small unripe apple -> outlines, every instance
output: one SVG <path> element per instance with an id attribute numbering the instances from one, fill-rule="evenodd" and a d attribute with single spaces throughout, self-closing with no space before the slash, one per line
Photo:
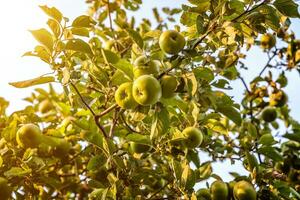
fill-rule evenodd
<path id="1" fill-rule="evenodd" d="M 134 63 L 133 74 L 134 72 L 134 78 L 137 78 L 143 75 L 148 75 L 152 74 L 153 76 L 157 76 L 159 73 L 160 67 L 161 65 L 159 61 L 157 60 L 151 60 L 150 58 L 146 58 L 148 57 L 142 55 L 137 58 Z"/>
<path id="2" fill-rule="evenodd" d="M 63 158 L 67 156 L 71 147 L 70 143 L 66 140 L 62 138 L 57 138 L 52 136 L 44 135 L 43 134 L 42 139 L 43 143 L 47 145 L 51 148 L 52 152 L 55 157 Z"/>
<path id="3" fill-rule="evenodd" d="M 223 199 L 226 200 L 228 197 L 229 193 L 228 189 L 227 184 L 222 181 L 218 180 L 214 182 L 213 182 L 210 188 L 211 194 L 211 199 L 214 200 L 219 200 Z"/>
<path id="4" fill-rule="evenodd" d="M 16 138 L 18 145 L 22 147 L 23 148 L 33 148 L 38 147 L 41 142 L 42 133 L 40 129 L 37 125 L 33 124 L 25 124 L 18 130 L 16 134 Z"/>
<path id="5" fill-rule="evenodd" d="M 262 117 L 265 122 L 270 122 L 274 121 L 277 117 L 277 115 L 276 108 L 272 107 L 269 107 L 265 108 L 262 112 Z"/>
<path id="6" fill-rule="evenodd" d="M 40 103 L 38 108 L 39 112 L 44 113 L 42 114 L 49 112 L 54 107 L 50 100 L 46 99 L 47 100 L 44 100 Z"/>
<path id="7" fill-rule="evenodd" d="M 205 188 L 201 188 L 203 189 L 199 189 L 196 193 L 197 199 L 204 200 L 211 200 L 211 197 L 210 190 Z"/>
<path id="8" fill-rule="evenodd" d="M 201 131 L 197 128 L 193 127 L 188 127 L 184 129 L 182 133 L 185 138 L 184 143 L 187 148 L 195 148 L 201 145 L 201 144 L 203 140 L 203 135 Z"/>
<path id="9" fill-rule="evenodd" d="M 161 91 L 161 87 L 159 81 L 151 75 L 142 75 L 134 81 L 133 86 L 133 97 L 138 104 L 146 106 L 148 105 L 152 105 L 158 102 L 161 97 L 162 92 Z"/>
<path id="10" fill-rule="evenodd" d="M 269 33 L 262 35 L 261 38 L 261 47 L 264 49 L 270 49 L 275 46 L 276 42 L 276 40 L 275 36 Z"/>
<path id="11" fill-rule="evenodd" d="M 184 48 L 185 44 L 185 38 L 178 32 L 174 30 L 170 30 L 163 32 L 160 36 L 159 41 L 159 45 L 162 50 L 163 51 L 168 54 L 173 54 L 173 55 L 177 54 Z"/>
<path id="12" fill-rule="evenodd" d="M 143 153 L 147 152 L 152 148 L 148 145 L 142 144 L 134 142 L 131 142 L 130 145 L 132 151 L 136 153 Z"/>
<path id="13" fill-rule="evenodd" d="M 256 200 L 256 192 L 254 188 L 251 183 L 243 180 L 238 182 L 234 185 L 234 187 L 233 191 L 235 200 Z"/>
<path id="14" fill-rule="evenodd" d="M 116 89 L 115 98 L 116 102 L 121 108 L 128 109 L 134 109 L 138 105 L 136 101 L 134 100 L 132 92 L 133 83 L 131 82 L 127 82 L 122 84 L 121 84 L 117 90 Z"/>
<path id="15" fill-rule="evenodd" d="M 161 79 L 161 80 L 162 96 L 164 98 L 170 98 L 174 96 L 175 94 L 175 92 L 177 88 L 178 83 L 177 82 L 176 78 L 173 76 L 168 75 L 164 75 Z"/>

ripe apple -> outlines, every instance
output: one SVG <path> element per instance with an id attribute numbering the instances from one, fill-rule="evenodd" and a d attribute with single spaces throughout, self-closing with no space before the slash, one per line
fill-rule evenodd
<path id="1" fill-rule="evenodd" d="M 277 117 L 277 115 L 276 108 L 272 107 L 269 107 L 265 108 L 262 112 L 262 117 L 265 122 L 270 122 L 274 121 Z"/>
<path id="2" fill-rule="evenodd" d="M 187 148 L 195 148 L 202 144 L 203 139 L 203 135 L 201 131 L 197 128 L 193 127 L 188 127 L 184 129 L 182 133 L 185 138 L 184 143 Z"/>
<path id="3" fill-rule="evenodd" d="M 153 76 L 157 76 L 159 72 L 161 64 L 160 63 L 158 60 L 150 60 L 152 59 L 145 57 L 147 56 L 141 55 L 143 56 L 139 56 L 134 62 L 134 67 L 133 71 L 134 75 L 134 78 L 137 78 L 143 75 L 148 75 L 152 74 Z"/>
<path id="4" fill-rule="evenodd" d="M 159 41 L 159 45 L 162 50 L 163 51 L 168 54 L 177 54 L 184 48 L 185 44 L 185 38 L 178 32 L 174 30 L 170 30 L 163 32 L 160 36 Z"/>
<path id="5" fill-rule="evenodd" d="M 142 144 L 134 142 L 131 142 L 130 145 L 132 151 L 136 153 L 144 153 L 150 150 L 152 148 L 148 145 Z"/>
<path id="6" fill-rule="evenodd" d="M 39 112 L 44 113 L 42 114 L 49 112 L 54 107 L 50 100 L 46 99 L 47 100 L 43 100 L 39 105 L 38 108 Z"/>
<path id="7" fill-rule="evenodd" d="M 233 192 L 234 194 L 234 198 L 237 200 L 256 200 L 256 192 L 254 188 L 251 183 L 248 182 L 244 180 L 237 182 L 234 186 Z"/>
<path id="8" fill-rule="evenodd" d="M 0 200 L 8 200 L 10 198 L 12 190 L 11 189 L 8 185 L 8 183 L 7 179 L 6 179 L 2 177 L 0 177 Z"/>
<path id="9" fill-rule="evenodd" d="M 115 96 L 115 100 L 118 105 L 122 108 L 127 109 L 133 109 L 138 105 L 136 101 L 134 100 L 132 92 L 133 83 L 131 82 L 128 82 L 121 84 L 117 90 L 116 91 Z"/>
<path id="10" fill-rule="evenodd" d="M 211 194 L 211 199 L 214 200 L 219 200 L 223 199 L 226 200 L 228 197 L 229 193 L 228 189 L 227 184 L 222 181 L 218 180 L 214 182 L 213 182 L 210 188 Z"/>
<path id="11" fill-rule="evenodd" d="M 23 148 L 33 148 L 38 147 L 42 140 L 42 133 L 40 129 L 37 125 L 33 124 L 25 124 L 18 130 L 16 134 L 16 138 L 18 145 L 22 147 Z"/>
<path id="12" fill-rule="evenodd" d="M 276 40 L 275 36 L 269 33 L 262 35 L 261 38 L 261 47 L 264 49 L 270 49 L 275 46 L 276 42 Z"/>
<path id="13" fill-rule="evenodd" d="M 138 104 L 146 106 L 148 105 L 152 105 L 159 101 L 159 100 L 161 97 L 162 92 L 161 91 L 161 87 L 159 81 L 151 75 L 142 75 L 134 81 L 133 86 L 133 96 L 135 100 Z"/>
<path id="14" fill-rule="evenodd" d="M 288 97 L 281 89 L 280 91 L 273 93 L 270 95 L 270 100 L 269 102 L 270 106 L 282 107 L 283 106 L 287 103 L 288 99 Z"/>
<path id="15" fill-rule="evenodd" d="M 178 85 L 176 78 L 173 76 L 168 75 L 164 75 L 161 79 L 161 80 L 162 96 L 164 98 L 170 98 L 174 96 L 175 94 L 175 92 L 177 88 L 177 83 Z"/>

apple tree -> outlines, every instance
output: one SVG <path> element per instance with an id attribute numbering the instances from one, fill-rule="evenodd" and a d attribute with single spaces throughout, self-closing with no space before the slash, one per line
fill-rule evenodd
<path id="1" fill-rule="evenodd" d="M 21 88 L 50 83 L 49 89 L 37 88 L 25 100 L 29 103 L 27 107 L 8 115 L 6 109 L 10 103 L 0 98 L 0 199 L 143 199 L 260 200 L 300 199 L 300 123 L 292 118 L 285 88 L 288 84 L 287 72 L 300 71 L 300 42 L 290 28 L 292 18 L 299 18 L 298 5 L 292 0 L 188 0 L 185 4 L 170 8 L 153 8 L 153 19 L 135 19 L 135 13 L 143 4 L 141 0 L 86 0 L 89 7 L 88 14 L 81 15 L 71 21 L 54 7 L 39 6 L 49 17 L 45 28 L 30 31 L 39 44 L 31 51 L 27 52 L 23 56 L 33 56 L 48 64 L 53 73 L 28 80 L 10 83 L 14 87 Z M 257 62 L 261 71 L 248 83 L 244 78 L 253 66 L 246 66 L 247 55 L 253 48 L 264 53 L 267 63 Z M 233 177 L 230 181 L 224 180 L 224 174 L 214 173 L 213 164 L 229 160 L 232 166 L 241 162 L 248 174 L 231 171 L 228 165 L 223 166 Z M 237 89 L 236 93 L 242 94 L 243 98 L 236 102 L 229 93 L 234 81 L 239 81 L 244 90 Z M 52 83 L 58 82 L 63 92 L 57 92 Z M 201 158 L 206 154 L 207 160 Z"/>

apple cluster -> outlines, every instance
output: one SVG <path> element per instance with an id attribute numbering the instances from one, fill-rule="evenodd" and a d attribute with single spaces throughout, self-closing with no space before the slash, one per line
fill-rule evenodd
<path id="1" fill-rule="evenodd" d="M 133 68 L 134 81 L 121 84 L 116 91 L 115 96 L 116 103 L 122 108 L 127 109 L 135 109 L 138 105 L 147 106 L 152 105 L 158 102 L 162 98 L 170 98 L 174 96 L 178 83 L 176 77 L 169 75 L 165 75 L 159 78 L 159 74 L 161 70 L 161 65 L 160 61 L 151 59 L 141 54 L 134 62 L 134 70 Z M 162 51 L 168 54 L 177 54 L 184 48 L 185 44 L 185 40 L 183 36 L 178 32 L 173 30 L 169 30 L 162 33 L 159 39 L 159 45 Z"/>

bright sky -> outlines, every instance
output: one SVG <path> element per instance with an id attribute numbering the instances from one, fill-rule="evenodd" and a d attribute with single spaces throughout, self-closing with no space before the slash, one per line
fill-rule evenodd
<path id="1" fill-rule="evenodd" d="M 37 43 L 27 30 L 40 28 L 46 26 L 47 16 L 39 9 L 38 5 L 56 6 L 64 15 L 72 20 L 75 17 L 84 13 L 87 8 L 83 0 L 7 0 L 3 0 L 0 4 L 0 22 L 1 26 L 0 37 L 0 58 L 1 62 L 0 85 L 0 96 L 4 97 L 11 102 L 9 109 L 10 112 L 23 108 L 26 104 L 21 99 L 29 95 L 33 91 L 33 87 L 26 89 L 17 89 L 7 84 L 10 82 L 34 78 L 43 74 L 50 72 L 50 68 L 37 58 L 31 57 L 20 57 L 24 52 L 32 50 Z M 288 73 L 290 83 L 286 91 L 289 96 L 289 100 L 292 110 L 292 114 L 296 119 L 300 120 L 300 110 L 299 106 L 300 98 L 299 92 L 300 78 L 297 72 Z M 259 72 L 266 61 L 264 55 L 259 52 L 256 48 L 250 55 L 246 62 L 251 69 L 245 78 L 248 83 L 253 76 Z M 187 1 L 181 0 L 176 0 L 177 5 L 174 5 L 174 0 L 144 0 L 144 4 L 142 8 L 136 15 L 140 19 L 151 15 L 151 7 L 155 5 L 159 7 L 170 6 L 176 6 Z M 237 89 L 229 93 L 239 101 L 242 95 L 244 89 L 239 81 L 235 81 L 233 86 Z M 225 181 L 232 180 L 228 174 L 224 174 L 224 167 L 230 165 L 229 162 L 225 164 L 220 163 L 213 166 L 217 173 L 221 174 Z M 231 171 L 236 171 L 244 173 L 238 164 L 225 168 Z M 299 21 L 292 26 L 292 30 L 298 30 L 297 35 L 300 39 L 300 24 Z"/>

